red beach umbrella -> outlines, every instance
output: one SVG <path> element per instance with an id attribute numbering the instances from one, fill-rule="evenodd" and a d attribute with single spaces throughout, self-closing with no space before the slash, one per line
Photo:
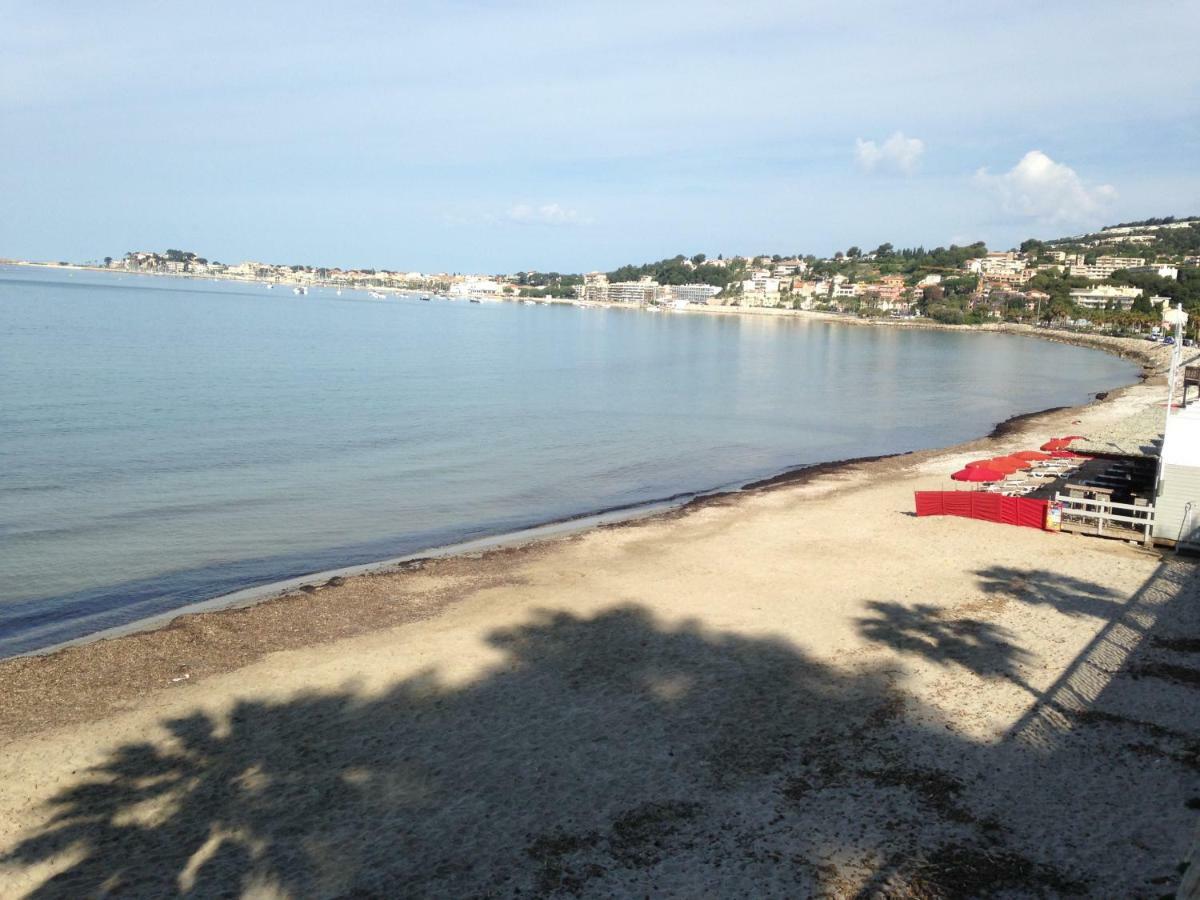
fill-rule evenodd
<path id="1" fill-rule="evenodd" d="M 1050 452 L 1049 457 L 1057 459 L 1066 459 L 1083 458 L 1078 454 L 1069 450 L 1056 450 Z"/>
<path id="2" fill-rule="evenodd" d="M 1064 450 L 1070 442 L 1067 438 L 1053 438 L 1041 446 L 1040 450 L 1047 451 Z"/>
<path id="3" fill-rule="evenodd" d="M 997 469 L 1006 468 L 1012 471 L 1029 468 L 1031 464 L 1025 460 L 1011 455 L 996 458 L 988 464 Z"/>
<path id="4" fill-rule="evenodd" d="M 1021 451 L 1010 455 L 1014 458 L 1030 461 L 1041 461 L 1053 458 L 1049 453 L 1034 451 Z"/>
<path id="5" fill-rule="evenodd" d="M 964 482 L 993 482 L 1003 480 L 1005 476 L 1005 473 L 982 467 L 970 467 L 952 473 L 950 477 L 954 480 Z"/>
<path id="6" fill-rule="evenodd" d="M 993 464 L 994 460 L 990 459 L 984 459 L 982 460 L 977 460 L 966 463 L 964 468 L 976 468 L 980 467 L 989 468 L 996 468 Z"/>
<path id="7" fill-rule="evenodd" d="M 1003 458 L 985 460 L 979 465 L 969 467 L 972 468 L 980 468 L 1008 475 L 1016 471 L 1019 467 L 1016 461 Z"/>
<path id="8" fill-rule="evenodd" d="M 1006 465 L 1012 467 L 1018 467 L 1025 464 L 1023 460 L 1011 455 L 1006 454 L 995 457 L 989 461 L 989 465 L 997 466 L 998 465 Z"/>

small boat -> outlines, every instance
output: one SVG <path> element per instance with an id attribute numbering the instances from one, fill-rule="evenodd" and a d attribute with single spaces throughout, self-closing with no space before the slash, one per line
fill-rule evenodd
<path id="1" fill-rule="evenodd" d="M 424 296 L 420 297 L 420 300 L 424 302 L 428 302 L 432 299 L 431 298 L 427 296 Z"/>
<path id="2" fill-rule="evenodd" d="M 386 299 L 386 295 L 384 293 L 376 291 L 370 291 L 369 296 L 376 299 Z"/>
<path id="3" fill-rule="evenodd" d="M 469 298 L 469 302 L 477 304 L 481 303 L 481 300 L 476 298 Z"/>
<path id="4" fill-rule="evenodd" d="M 341 296 L 342 295 L 342 291 L 340 288 L 336 290 L 336 294 L 337 296 Z"/>
<path id="5" fill-rule="evenodd" d="M 293 294 L 298 295 L 307 295 L 308 291 L 305 286 L 298 286 L 293 288 Z"/>

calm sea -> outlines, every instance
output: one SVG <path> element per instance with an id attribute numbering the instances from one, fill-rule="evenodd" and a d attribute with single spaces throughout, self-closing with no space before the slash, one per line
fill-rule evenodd
<path id="1" fill-rule="evenodd" d="M 1098 352 L 1009 336 L 845 327 L 823 323 L 563 307 L 390 299 L 319 289 L 299 298 L 285 287 L 0 267 L 0 656 L 27 651 L 253 585 L 505 532 L 578 514 L 741 483 L 799 464 L 939 446 L 978 436 L 1011 415 L 1077 402 L 1135 379 L 1136 367 Z"/>

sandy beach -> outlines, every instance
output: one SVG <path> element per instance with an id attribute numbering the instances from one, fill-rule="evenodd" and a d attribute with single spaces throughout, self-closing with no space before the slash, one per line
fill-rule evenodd
<path id="1" fill-rule="evenodd" d="M 320 584 L 247 608 L 179 617 L 168 627 L 0 664 L 0 896 L 711 896 L 944 897 L 998 895 L 1160 896 L 1175 891 L 1200 811 L 1200 607 L 1194 562 L 1123 543 L 952 518 L 915 518 L 913 490 L 950 488 L 947 474 L 971 458 L 1037 446 L 1052 435 L 1108 430 L 1164 398 L 1160 375 L 1085 407 L 1046 413 L 959 447 L 837 467 L 653 517 L 530 545 L 423 562 Z"/>

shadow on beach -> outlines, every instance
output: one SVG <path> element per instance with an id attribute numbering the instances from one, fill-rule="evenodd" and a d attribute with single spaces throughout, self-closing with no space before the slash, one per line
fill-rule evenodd
<path id="1" fill-rule="evenodd" d="M 1179 827 L 1185 799 L 1200 792 L 1196 723 L 1181 725 L 1197 698 L 1194 687 L 1117 675 L 1050 747 L 1018 739 L 977 744 L 902 689 L 903 661 L 912 657 L 1018 683 L 1042 705 L 1063 705 L 1021 680 L 1025 653 L 1012 636 L 976 619 L 948 619 L 929 606 L 879 602 L 858 626 L 866 638 L 895 650 L 848 671 L 817 663 L 786 642 L 659 625 L 645 609 L 629 605 L 588 618 L 551 613 L 489 637 L 504 659 L 489 675 L 466 686 L 447 686 L 431 671 L 376 694 L 347 688 L 278 702 L 241 702 L 220 720 L 200 713 L 163 723 L 170 738 L 128 744 L 52 799 L 41 827 L 0 862 L 14 871 L 62 856 L 67 867 L 32 891 L 32 897 L 238 895 L 347 897 L 589 895 L 949 897 L 989 895 L 1159 895 L 1173 889 L 1187 834 Z M 1043 573 L 980 572 L 982 584 L 1089 615 L 1128 616 L 1129 611 L 1095 584 L 1052 584 Z M 1169 638 L 1200 635 L 1194 602 L 1185 616 L 1169 603 L 1156 616 Z M 1160 699 L 1134 719 L 1125 710 L 1151 688 Z M 1141 641 L 1136 654 L 1171 654 Z"/>

